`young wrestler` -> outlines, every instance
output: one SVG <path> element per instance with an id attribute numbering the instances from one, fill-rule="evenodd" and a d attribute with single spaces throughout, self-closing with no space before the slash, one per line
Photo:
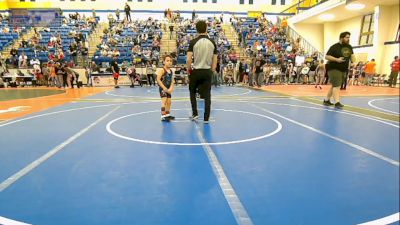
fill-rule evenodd
<path id="1" fill-rule="evenodd" d="M 173 64 L 173 59 L 170 55 L 166 55 L 164 58 L 164 67 L 161 69 L 157 71 L 157 82 L 159 86 L 159 90 L 161 99 L 162 100 L 161 109 L 161 121 L 170 122 L 168 121 L 172 120 L 176 118 L 170 115 L 171 105 L 171 95 L 174 89 L 173 76 L 173 74 L 171 70 L 172 62 Z"/>

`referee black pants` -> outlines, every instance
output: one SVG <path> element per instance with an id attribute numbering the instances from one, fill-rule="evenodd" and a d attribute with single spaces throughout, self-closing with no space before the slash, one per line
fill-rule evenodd
<path id="1" fill-rule="evenodd" d="M 200 98 L 204 98 L 205 102 L 204 121 L 208 121 L 210 116 L 211 98 L 211 87 L 213 72 L 209 69 L 195 69 L 189 77 L 190 80 L 189 83 L 190 98 L 192 109 L 192 113 L 193 117 L 198 115 L 197 107 L 196 94 L 197 90 L 199 91 L 200 97 Z"/>

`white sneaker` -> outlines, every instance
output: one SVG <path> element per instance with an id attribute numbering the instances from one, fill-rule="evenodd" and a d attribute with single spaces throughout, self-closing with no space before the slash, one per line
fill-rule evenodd
<path id="1" fill-rule="evenodd" d="M 198 115 L 194 116 L 189 117 L 190 120 L 194 121 L 198 119 Z"/>

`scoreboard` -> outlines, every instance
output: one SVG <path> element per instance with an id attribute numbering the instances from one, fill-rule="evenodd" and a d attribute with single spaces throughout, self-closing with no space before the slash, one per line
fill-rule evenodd
<path id="1" fill-rule="evenodd" d="M 51 23 L 59 22 L 61 26 L 61 9 L 27 9 L 19 8 L 17 9 L 10 9 L 10 23 L 14 26 L 22 27 L 37 26 L 46 26 L 50 24 Z"/>

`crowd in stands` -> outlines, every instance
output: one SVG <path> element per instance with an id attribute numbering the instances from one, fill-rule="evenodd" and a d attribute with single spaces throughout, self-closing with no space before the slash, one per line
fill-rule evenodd
<path id="1" fill-rule="evenodd" d="M 78 63 L 78 57 L 81 57 L 80 66 L 85 66 L 87 62 L 88 50 L 88 37 L 95 28 L 99 18 L 91 17 L 86 17 L 75 12 L 67 17 L 61 16 L 52 21 L 47 27 L 39 28 L 33 28 L 33 34 L 31 38 L 27 40 L 23 38 L 17 48 L 11 48 L 10 53 L 10 57 L 3 63 L 8 66 L 2 73 L 7 75 L 8 68 L 13 68 L 24 69 L 32 66 L 33 70 L 28 70 L 26 75 L 18 69 L 18 77 L 14 79 L 11 83 L 23 83 L 29 78 L 32 84 L 65 87 L 72 87 L 70 81 L 78 74 L 72 70 Z M 62 77 L 65 79 L 60 79 Z"/>
<path id="2" fill-rule="evenodd" d="M 288 84 L 295 83 L 303 83 L 307 84 L 316 79 L 309 79 L 315 77 L 319 61 L 317 52 L 305 52 L 300 44 L 300 39 L 293 40 L 287 37 L 285 27 L 280 24 L 275 24 L 263 17 L 258 19 L 254 18 L 242 18 L 232 17 L 230 21 L 232 25 L 236 30 L 238 35 L 238 45 L 244 49 L 244 56 L 249 60 L 237 62 L 237 69 L 240 73 L 235 80 L 249 84 L 249 86 L 276 83 L 284 83 Z M 256 61 L 259 64 L 255 65 Z"/>
<path id="3" fill-rule="evenodd" d="M 113 15 L 108 15 L 109 27 L 104 29 L 101 42 L 98 46 L 89 66 L 87 62 L 88 50 L 88 37 L 95 28 L 98 21 L 94 9 L 92 17 L 86 17 L 77 13 L 71 14 L 67 17 L 61 17 L 62 23 L 58 25 L 54 24 L 40 30 L 34 27 L 34 35 L 28 40 L 22 39 L 19 47 L 11 49 L 10 53 L 11 57 L 1 65 L 10 65 L 19 68 L 34 67 L 27 73 L 34 76 L 35 84 L 62 87 L 72 87 L 72 82 L 78 74 L 72 70 L 77 64 L 80 56 L 80 66 L 85 68 L 86 76 L 102 67 L 108 67 L 114 57 L 121 66 L 122 71 L 131 74 L 135 74 L 136 81 L 141 84 L 143 79 L 136 76 L 136 68 L 140 67 L 144 69 L 147 83 L 155 86 L 155 72 L 161 58 L 160 48 L 162 33 L 167 31 L 167 25 L 175 27 L 176 35 L 177 52 L 172 53 L 177 68 L 176 73 L 176 81 L 187 84 L 186 69 L 186 55 L 190 41 L 196 37 L 197 33 L 195 28 L 196 14 L 194 10 L 191 19 L 185 19 L 181 17 L 179 12 L 172 12 L 169 8 L 165 12 L 165 17 L 169 21 L 168 25 L 151 17 L 145 20 L 133 20 L 127 17 L 131 8 L 125 8 L 125 18 L 121 18 L 119 10 Z M 240 83 L 251 86 L 257 86 L 275 84 L 314 84 L 317 89 L 322 84 L 326 84 L 328 80 L 324 63 L 317 52 L 306 52 L 301 44 L 301 40 L 287 37 L 285 19 L 280 23 L 275 24 L 263 17 L 259 18 L 240 18 L 233 15 L 229 21 L 238 34 L 238 46 L 242 49 L 241 54 L 236 52 L 226 36 L 222 27 L 224 17 L 222 16 L 207 19 L 209 37 L 215 41 L 219 52 L 218 59 L 217 72 L 212 80 L 215 85 Z M 348 77 L 341 88 L 344 89 L 349 85 L 370 85 L 375 81 L 381 81 L 386 78 L 382 74 L 377 78 L 373 64 L 374 60 L 364 63 L 360 62 L 349 71 Z M 26 28 L 8 26 L 7 20 L 0 15 L 0 48 L 4 42 L 2 38 L 11 34 L 15 40 Z M 2 73 L 7 75 L 7 67 Z"/>
<path id="4" fill-rule="evenodd" d="M 14 25 L 9 23 L 9 19 L 8 15 L 4 14 L 0 14 L 0 51 L 4 51 L 3 50 L 11 45 L 15 39 L 17 39 L 27 31 L 27 27 L 15 26 Z"/>
<path id="5" fill-rule="evenodd" d="M 116 20 L 110 13 L 109 19 L 111 26 L 103 31 L 102 42 L 97 46 L 97 50 L 93 59 L 97 64 L 102 64 L 103 62 L 110 63 L 113 56 L 118 56 L 118 63 L 126 62 L 136 64 L 144 64 L 157 62 L 158 63 L 160 55 L 160 46 L 162 34 L 161 26 L 161 22 L 157 21 L 152 18 L 148 18 L 147 20 L 134 20 L 130 21 L 126 19 L 122 20 Z"/>
<path id="6" fill-rule="evenodd" d="M 38 59 L 41 63 L 45 63 L 49 61 L 67 62 L 72 60 L 76 66 L 78 63 L 78 56 L 81 56 L 83 67 L 86 63 L 88 54 L 88 37 L 94 29 L 98 19 L 91 17 L 86 18 L 85 15 L 80 16 L 79 13 L 69 15 L 69 18 L 61 17 L 62 21 L 61 26 L 51 24 L 47 27 L 40 29 L 34 28 L 34 32 L 33 37 L 28 40 L 22 39 L 22 40 L 18 49 L 14 48 L 10 50 L 11 57 L 9 60 L 9 64 L 19 68 L 27 66 L 27 62 L 32 59 Z"/>

